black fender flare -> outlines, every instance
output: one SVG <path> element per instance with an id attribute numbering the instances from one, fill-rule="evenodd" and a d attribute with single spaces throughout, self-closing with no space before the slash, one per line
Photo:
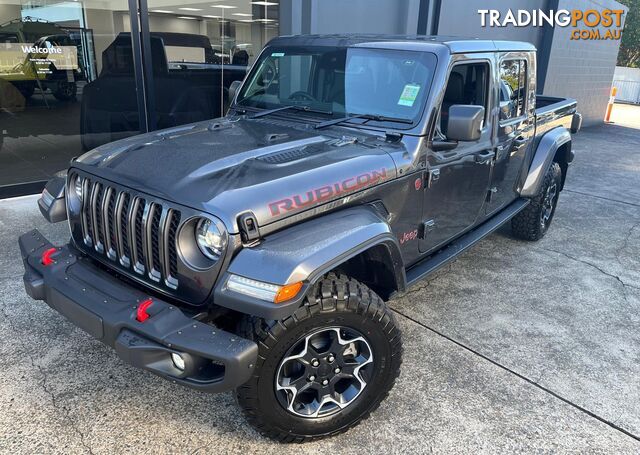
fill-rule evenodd
<path id="1" fill-rule="evenodd" d="M 520 196 L 529 198 L 535 196 L 539 193 L 545 174 L 553 162 L 558 150 L 569 143 L 569 156 L 565 157 L 567 163 L 571 162 L 573 158 L 570 148 L 571 144 L 571 134 L 565 127 L 559 127 L 551 130 L 544 134 L 538 142 L 526 179 L 520 192 Z"/>
<path id="2" fill-rule="evenodd" d="M 300 305 L 308 288 L 325 274 L 352 258 L 374 247 L 383 246 L 392 262 L 391 267 L 398 290 L 403 291 L 406 286 L 406 276 L 398 242 L 387 221 L 372 205 L 364 205 L 338 211 L 291 227 L 277 232 L 265 238 L 259 245 L 243 248 L 232 260 L 225 274 L 219 279 L 214 292 L 213 304 L 267 319 L 282 319 L 293 313 Z M 303 287 L 297 297 L 288 302 L 277 304 L 235 293 L 226 288 L 226 283 L 230 273 L 262 282 L 282 285 L 303 282 Z"/>

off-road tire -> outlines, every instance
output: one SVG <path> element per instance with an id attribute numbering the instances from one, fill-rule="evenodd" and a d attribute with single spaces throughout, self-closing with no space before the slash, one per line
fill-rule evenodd
<path id="1" fill-rule="evenodd" d="M 512 233 L 518 238 L 530 241 L 538 241 L 546 234 L 554 216 L 559 196 L 562 179 L 562 172 L 559 164 L 554 161 L 545 175 L 540 193 L 536 197 L 532 198 L 531 203 L 511 220 Z M 548 199 L 549 193 L 555 186 L 555 195 L 551 202 L 551 210 L 547 219 L 543 222 L 543 216 L 545 209 L 545 203 Z"/>
<path id="2" fill-rule="evenodd" d="M 347 276 L 329 273 L 308 292 L 303 305 L 291 316 L 279 321 L 267 321 L 253 317 L 245 317 L 240 325 L 241 335 L 253 340 L 259 345 L 259 354 L 254 373 L 249 381 L 236 389 L 236 398 L 249 422 L 263 435 L 280 442 L 302 442 L 324 438 L 344 432 L 369 416 L 380 404 L 392 388 L 399 373 L 402 353 L 401 335 L 393 315 L 378 295 L 363 284 Z M 322 329 L 336 326 L 352 328 L 358 331 L 367 339 L 373 354 L 371 379 L 356 398 L 346 407 L 331 415 L 316 417 L 301 417 L 290 412 L 278 401 L 275 384 L 280 365 L 287 352 L 302 338 Z"/>

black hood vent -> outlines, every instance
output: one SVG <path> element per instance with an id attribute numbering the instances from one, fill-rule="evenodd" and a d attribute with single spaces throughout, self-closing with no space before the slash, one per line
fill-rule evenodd
<path id="1" fill-rule="evenodd" d="M 298 160 L 306 157 L 312 154 L 312 150 L 308 147 L 300 147 L 302 148 L 291 149 L 283 151 L 279 151 L 271 154 L 261 156 L 256 159 L 269 164 L 282 164 Z"/>

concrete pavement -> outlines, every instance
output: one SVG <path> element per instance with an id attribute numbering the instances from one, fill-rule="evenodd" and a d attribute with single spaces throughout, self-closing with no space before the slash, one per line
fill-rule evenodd
<path id="1" fill-rule="evenodd" d="M 636 453 L 640 451 L 640 151 L 640 107 L 625 107 L 616 124 L 585 130 L 575 137 L 576 157 L 552 227 L 541 243 L 515 241 L 505 228 L 480 243 L 432 281 L 391 302 L 404 332 L 405 352 L 402 374 L 393 392 L 371 418 L 337 438 L 299 446 L 282 446 L 261 438 L 244 421 L 230 394 L 206 395 L 177 386 L 123 364 L 114 352 L 78 329 L 41 302 L 31 301 L 23 292 L 17 235 L 35 226 L 59 243 L 68 237 L 65 224 L 50 226 L 40 216 L 33 197 L 0 202 L 0 395 L 0 453 L 327 453 L 333 450 L 341 453 L 560 452 Z"/>

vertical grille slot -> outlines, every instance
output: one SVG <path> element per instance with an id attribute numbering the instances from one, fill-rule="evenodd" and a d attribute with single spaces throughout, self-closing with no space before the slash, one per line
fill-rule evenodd
<path id="1" fill-rule="evenodd" d="M 81 223 L 81 228 L 83 237 L 83 241 L 86 245 L 90 247 L 93 245 L 91 224 L 90 217 L 89 212 L 90 214 L 90 192 L 91 184 L 90 180 L 85 178 L 82 184 L 82 196 Z"/>
<path id="2" fill-rule="evenodd" d="M 112 208 L 113 206 L 112 201 L 115 190 L 111 187 L 106 187 L 102 193 L 101 210 L 101 217 L 102 231 L 101 231 L 106 253 L 110 259 L 114 260 L 116 256 L 116 253 L 113 247 L 114 246 L 111 228 L 113 224 L 112 219 Z"/>
<path id="3" fill-rule="evenodd" d="M 167 281 L 174 283 L 177 288 L 177 252 L 176 248 L 177 240 L 177 232 L 181 218 L 181 213 L 172 209 L 168 224 L 169 224 L 166 243 L 168 252 L 169 271 Z"/>
<path id="4" fill-rule="evenodd" d="M 172 208 L 167 203 L 153 202 L 133 194 L 127 190 L 121 190 L 105 182 L 84 178 L 82 189 L 82 204 L 79 222 L 84 244 L 91 249 L 126 268 L 149 279 L 173 289 L 178 288 L 177 241 L 177 233 L 182 215 L 179 210 Z"/>
<path id="5" fill-rule="evenodd" d="M 98 205 L 102 190 L 102 186 L 99 182 L 94 182 L 91 187 L 90 198 L 90 214 L 92 237 L 95 250 L 100 253 L 104 252 L 104 247 L 101 240 L 100 218 L 100 212 Z"/>

